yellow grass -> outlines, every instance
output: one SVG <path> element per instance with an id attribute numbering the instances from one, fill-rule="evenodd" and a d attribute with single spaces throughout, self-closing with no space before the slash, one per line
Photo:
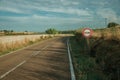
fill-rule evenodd
<path id="1" fill-rule="evenodd" d="M 109 39 L 120 40 L 120 27 L 115 27 L 117 28 L 108 28 L 101 30 L 95 30 L 93 33 L 93 37 L 101 38 L 99 37 L 101 37 L 105 39 Z"/>
<path id="2" fill-rule="evenodd" d="M 20 36 L 4 36 L 0 37 L 0 55 L 6 53 L 8 53 L 9 52 L 17 49 L 28 45 L 40 40 L 50 37 L 52 36 L 48 35 L 22 35 Z"/>

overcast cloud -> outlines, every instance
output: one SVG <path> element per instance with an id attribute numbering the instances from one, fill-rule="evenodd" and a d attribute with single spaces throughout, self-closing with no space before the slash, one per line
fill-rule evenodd
<path id="1" fill-rule="evenodd" d="M 22 31 L 26 30 L 31 31 L 44 31 L 45 29 L 53 27 L 54 28 L 64 30 L 76 29 L 82 27 L 88 26 L 89 27 L 105 27 L 105 18 L 107 18 L 107 21 L 110 22 L 115 22 L 120 23 L 120 7 L 119 9 L 120 0 L 0 0 L 0 29 L 14 29 L 12 30 Z"/>

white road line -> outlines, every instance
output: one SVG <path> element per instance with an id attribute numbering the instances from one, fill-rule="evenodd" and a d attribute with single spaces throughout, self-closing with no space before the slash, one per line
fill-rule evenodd
<path id="1" fill-rule="evenodd" d="M 67 41 L 68 52 L 69 60 L 70 68 L 71 76 L 71 80 L 76 80 L 76 79 L 73 66 L 72 61 L 72 60 L 70 52 L 69 41 L 69 37 Z"/>
<path id="2" fill-rule="evenodd" d="M 2 79 L 10 73 L 15 70 L 20 66 L 25 63 L 26 63 L 26 60 L 23 61 L 19 64 L 13 68 L 2 75 L 1 74 L 0 79 Z M 31 45 L 27 47 L 20 49 L 16 51 L 14 51 L 10 53 L 0 56 L 1 57 L 11 54 L 11 53 L 19 51 L 29 47 L 35 45 L 34 43 L 33 45 Z M 42 51 L 36 51 L 38 52 L 34 52 L 31 56 L 36 56 L 37 55 Z M 51 44 L 50 44 L 46 46 L 41 49 L 42 50 L 43 50 L 49 47 Z"/>
<path id="3" fill-rule="evenodd" d="M 7 72 L 0 76 L 0 79 L 4 78 L 6 76 L 13 71 L 26 62 L 27 61 L 24 61 L 22 62 Z"/>
<path id="4" fill-rule="evenodd" d="M 37 51 L 35 52 L 30 56 L 35 56 L 39 54 L 41 51 Z M 49 47 L 49 46 L 52 44 L 48 45 L 41 49 L 42 50 L 43 50 Z"/>
<path id="5" fill-rule="evenodd" d="M 25 60 L 19 64 L 7 72 L 0 76 L 0 79 L 4 78 L 6 76 L 13 71 L 26 62 L 26 60 Z M 36 56 L 37 55 L 42 51 L 36 51 L 38 52 L 34 52 L 31 56 Z M 52 44 L 48 45 L 41 49 L 42 50 L 43 50 L 49 47 L 49 46 Z"/>
<path id="6" fill-rule="evenodd" d="M 52 44 L 48 45 L 41 49 L 42 50 L 43 50 L 49 47 L 49 46 Z"/>
<path id="7" fill-rule="evenodd" d="M 39 55 L 38 54 L 42 51 L 38 51 L 35 53 L 33 53 L 33 56 Z"/>

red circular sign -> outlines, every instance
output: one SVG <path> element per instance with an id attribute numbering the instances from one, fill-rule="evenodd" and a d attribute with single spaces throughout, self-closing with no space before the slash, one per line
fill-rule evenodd
<path id="1" fill-rule="evenodd" d="M 89 28 L 84 28 L 82 31 L 82 35 L 87 38 L 90 38 L 92 36 L 93 30 Z"/>

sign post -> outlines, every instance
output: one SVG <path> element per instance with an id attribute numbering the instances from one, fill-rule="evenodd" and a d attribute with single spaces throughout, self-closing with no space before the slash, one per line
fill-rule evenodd
<path id="1" fill-rule="evenodd" d="M 87 48 L 88 51 L 88 55 L 90 52 L 90 42 L 89 38 L 92 36 L 93 30 L 89 28 L 84 28 L 82 31 L 82 35 L 86 38 L 87 46 L 88 50 Z"/>

